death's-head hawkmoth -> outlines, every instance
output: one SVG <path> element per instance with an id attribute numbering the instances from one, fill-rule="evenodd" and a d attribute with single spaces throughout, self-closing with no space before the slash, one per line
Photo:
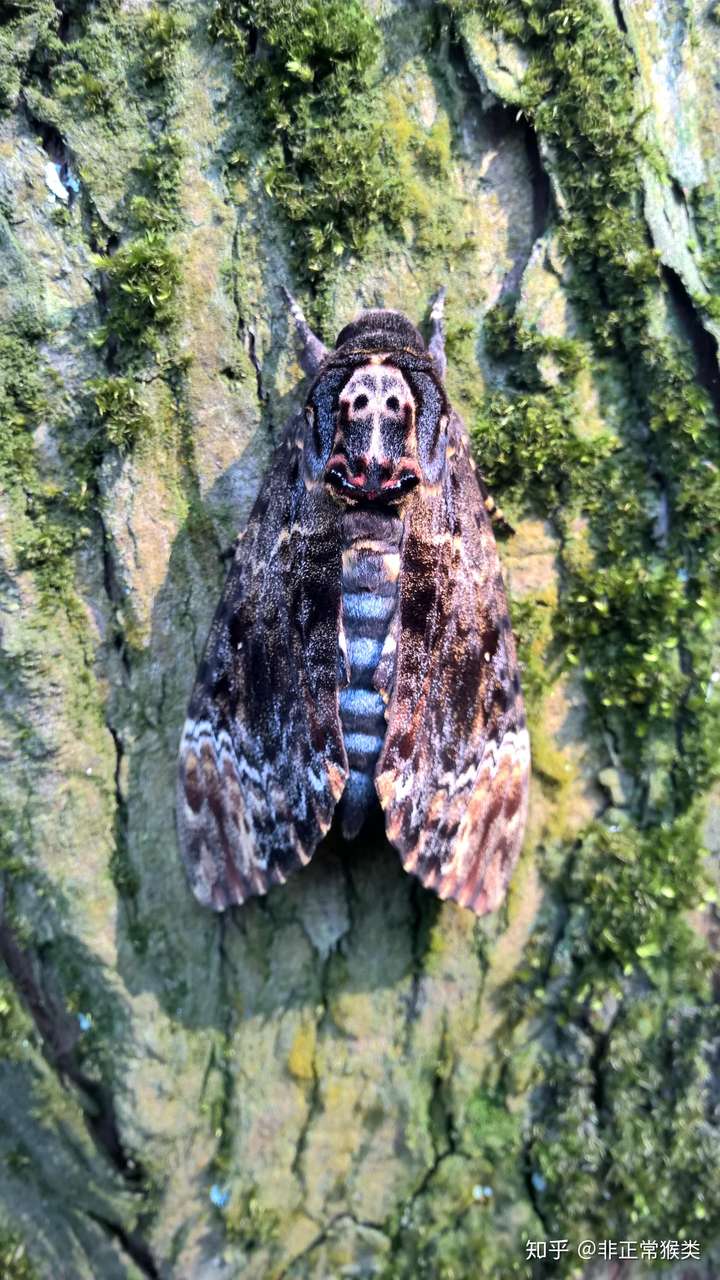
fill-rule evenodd
<path id="1" fill-rule="evenodd" d="M 492 505 L 474 469 L 464 424 L 446 399 L 442 292 L 432 307 L 430 344 L 400 312 L 368 310 L 341 331 L 331 352 L 314 336 L 293 298 L 287 298 L 303 344 L 301 363 L 312 378 L 304 409 L 289 424 L 237 546 L 196 679 L 181 743 L 178 800 L 180 842 L 191 885 L 200 902 L 219 911 L 266 891 L 309 861 L 337 811 L 342 834 L 352 838 L 378 801 L 384 812 L 386 831 L 406 870 L 438 894 L 482 914 L 499 906 L 520 850 L 527 806 L 529 744 L 505 593 L 488 511 Z"/>

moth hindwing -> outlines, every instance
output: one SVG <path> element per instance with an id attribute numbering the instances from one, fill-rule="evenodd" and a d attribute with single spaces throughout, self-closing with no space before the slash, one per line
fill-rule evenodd
<path id="1" fill-rule="evenodd" d="M 312 333 L 298 305 L 287 296 L 303 345 L 301 362 L 313 376 L 304 411 L 289 423 L 236 550 L 195 682 L 181 745 L 178 794 L 178 835 L 190 882 L 199 901 L 219 911 L 263 892 L 309 861 L 336 813 L 344 836 L 355 836 L 378 801 L 384 811 L 387 834 L 407 870 L 436 893 L 482 914 L 499 906 L 521 847 L 527 807 L 529 748 L 515 650 L 497 551 L 463 423 L 446 398 L 441 294 L 433 305 L 429 345 L 398 311 L 366 311 L 341 332 L 331 352 Z"/>

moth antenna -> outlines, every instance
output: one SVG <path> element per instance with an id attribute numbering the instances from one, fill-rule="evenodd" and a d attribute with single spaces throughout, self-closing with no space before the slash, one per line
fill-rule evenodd
<path id="1" fill-rule="evenodd" d="M 328 349 L 312 331 L 299 304 L 285 286 L 281 286 L 284 297 L 302 343 L 302 348 L 299 358 L 301 366 L 306 374 L 313 375 L 328 354 Z"/>
<path id="2" fill-rule="evenodd" d="M 428 349 L 435 362 L 442 379 L 446 378 L 447 362 L 445 351 L 444 316 L 444 309 L 446 294 L 446 288 L 442 286 L 433 299 L 430 312 L 431 335 L 429 340 Z"/>

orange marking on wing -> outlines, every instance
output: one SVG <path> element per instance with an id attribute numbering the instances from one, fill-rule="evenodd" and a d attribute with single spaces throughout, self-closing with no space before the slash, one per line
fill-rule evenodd
<path id="1" fill-rule="evenodd" d="M 346 780 L 346 774 L 340 767 L 333 762 L 328 762 L 327 767 L 327 774 L 332 796 L 335 801 L 339 799 L 344 789 Z"/>

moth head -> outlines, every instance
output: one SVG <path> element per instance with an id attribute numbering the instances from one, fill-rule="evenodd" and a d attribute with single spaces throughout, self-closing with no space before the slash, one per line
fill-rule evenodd
<path id="1" fill-rule="evenodd" d="M 345 501 L 397 504 L 424 483 L 436 483 L 445 465 L 448 404 L 440 380 L 419 333 L 402 314 L 390 311 L 367 311 L 339 334 L 336 350 L 326 360 L 310 393 L 306 409 L 305 464 L 314 479 L 322 479 L 335 496 Z"/>

